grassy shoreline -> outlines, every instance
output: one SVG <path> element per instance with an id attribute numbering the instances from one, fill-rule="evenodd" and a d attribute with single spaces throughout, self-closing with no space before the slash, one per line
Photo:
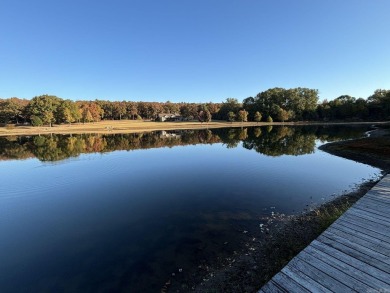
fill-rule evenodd
<path id="1" fill-rule="evenodd" d="M 79 134 L 90 133 L 113 134 L 146 132 L 164 130 L 202 129 L 233 127 L 268 126 L 269 125 L 275 126 L 282 125 L 286 126 L 303 125 L 350 125 L 373 124 L 386 124 L 390 122 L 283 122 L 275 122 L 271 123 L 265 122 L 237 122 L 213 121 L 206 123 L 201 123 L 197 121 L 179 122 L 159 122 L 149 121 L 127 120 L 106 120 L 98 122 L 85 124 L 81 123 L 68 125 L 66 124 L 43 127 L 37 127 L 22 125 L 9 125 L 4 127 L 0 127 L 0 136 L 24 136 L 50 134 Z"/>

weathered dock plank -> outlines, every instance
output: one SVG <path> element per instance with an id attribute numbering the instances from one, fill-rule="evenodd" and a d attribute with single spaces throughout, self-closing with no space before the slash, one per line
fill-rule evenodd
<path id="1" fill-rule="evenodd" d="M 299 283 L 305 288 L 311 292 L 315 291 L 316 292 L 322 292 L 326 293 L 333 292 L 328 289 L 308 276 L 304 273 L 291 266 L 287 267 L 286 267 L 281 271 L 285 274 Z"/>
<path id="2" fill-rule="evenodd" d="M 367 202 L 368 204 L 379 205 L 384 208 L 386 208 L 390 206 L 390 201 L 389 203 L 386 199 L 382 199 L 378 196 L 368 195 L 358 201 L 365 204 Z"/>
<path id="3" fill-rule="evenodd" d="M 373 215 L 377 215 L 387 217 L 388 215 L 389 214 L 385 212 L 381 212 L 374 209 L 368 208 L 370 207 L 365 207 L 357 205 L 356 206 L 355 204 L 354 209 L 357 209 L 367 211 Z"/>
<path id="4" fill-rule="evenodd" d="M 315 257 L 318 258 L 349 275 L 357 280 L 367 285 L 373 289 L 379 285 L 383 286 L 387 286 L 387 284 L 381 281 L 367 273 L 353 267 L 349 264 L 344 262 L 339 259 L 334 255 L 327 254 L 324 252 L 313 247 L 314 246 L 309 246 L 306 252 L 311 254 Z"/>
<path id="5" fill-rule="evenodd" d="M 378 211 L 387 212 L 390 207 L 390 205 L 388 204 L 386 204 L 377 200 L 374 200 L 369 198 L 365 198 L 363 199 L 356 204 L 364 206 L 370 206 L 378 210 Z"/>
<path id="6" fill-rule="evenodd" d="M 390 196 L 385 195 L 385 193 L 382 193 L 378 191 L 372 191 L 368 193 L 367 193 L 365 197 L 360 200 L 364 200 L 363 201 L 366 199 L 371 199 L 380 201 L 386 204 L 390 204 Z"/>
<path id="7" fill-rule="evenodd" d="M 324 287 L 333 292 L 338 288 L 340 288 L 345 291 L 346 290 L 350 290 L 350 288 L 345 285 L 337 280 L 333 278 L 321 270 L 321 263 L 319 263 L 319 266 L 313 266 L 300 257 L 300 253 L 298 256 L 291 261 L 287 267 L 295 268 L 295 269 L 300 271 L 323 286 Z"/>
<path id="8" fill-rule="evenodd" d="M 376 190 L 370 190 L 367 194 L 368 196 L 377 197 L 375 198 L 380 198 L 386 201 L 390 201 L 390 196 L 386 193 L 388 193 L 388 191 L 384 192 L 386 191 Z"/>
<path id="9" fill-rule="evenodd" d="M 384 207 L 389 207 L 390 209 L 390 202 L 388 200 L 380 198 L 379 196 L 372 196 L 368 195 L 361 201 L 366 202 L 370 202 L 374 204 L 378 204 Z"/>
<path id="10" fill-rule="evenodd" d="M 387 243 L 385 243 L 382 241 L 373 238 L 361 233 L 356 231 L 351 234 L 351 231 L 347 229 L 339 229 L 339 227 L 332 227 L 323 233 L 327 236 L 329 232 L 330 233 L 344 238 L 351 242 L 356 243 L 371 249 L 386 256 L 390 256 L 390 250 Z"/>
<path id="11" fill-rule="evenodd" d="M 356 221 L 360 221 L 362 219 L 366 221 L 371 222 L 376 224 L 381 225 L 389 229 L 390 227 L 390 222 L 389 222 L 378 217 L 373 216 L 357 210 L 353 210 L 346 214 L 346 218 L 351 219 L 351 218 L 355 218 Z"/>
<path id="12" fill-rule="evenodd" d="M 386 248 L 390 243 L 390 239 L 387 238 L 386 235 L 379 234 L 373 231 L 368 230 L 352 224 L 350 224 L 346 222 L 339 222 L 332 225 L 332 229 L 333 228 L 352 233 L 361 235 L 362 238 L 364 234 L 367 238 L 377 241 L 382 241 Z"/>
<path id="13" fill-rule="evenodd" d="M 289 277 L 282 272 L 281 272 L 274 277 L 274 281 L 277 282 L 279 287 L 280 287 L 287 292 L 307 293 L 311 292 L 310 291 L 301 286 L 299 282 L 297 282 L 293 279 Z"/>
<path id="14" fill-rule="evenodd" d="M 378 224 L 368 220 L 362 218 L 358 219 L 347 216 L 344 216 L 342 220 L 346 222 L 350 223 L 353 225 L 360 226 L 372 231 L 377 232 L 375 233 L 381 234 L 385 236 L 389 235 L 390 231 L 390 229 L 385 226 Z"/>
<path id="15" fill-rule="evenodd" d="M 374 219 L 374 220 L 384 224 L 385 225 L 389 226 L 390 224 L 390 219 L 382 215 L 379 215 L 368 212 L 369 211 L 360 210 L 356 208 L 357 209 L 352 209 L 346 212 L 349 214 L 354 215 L 361 217 L 369 219 Z"/>
<path id="16" fill-rule="evenodd" d="M 264 293 L 269 292 L 390 292 L 390 175 L 387 175 L 353 206 L 314 241 L 294 258 L 258 292 Z"/>
<path id="17" fill-rule="evenodd" d="M 349 255 L 330 247 L 323 244 L 315 240 L 310 246 L 329 255 L 331 255 L 335 258 L 349 265 L 353 271 L 354 270 L 363 271 L 376 279 L 381 280 L 380 282 L 390 285 L 388 279 L 385 278 L 381 279 L 384 272 L 359 260 L 354 258 Z"/>
<path id="18" fill-rule="evenodd" d="M 265 293 L 284 293 L 288 291 L 283 290 L 277 286 L 279 285 L 272 280 L 269 282 L 264 286 L 260 289 Z"/>
<path id="19" fill-rule="evenodd" d="M 329 276 L 328 278 L 324 279 L 327 282 L 323 284 L 329 286 L 329 284 L 338 282 L 344 285 L 342 286 L 339 285 L 337 288 L 341 288 L 343 292 L 354 290 L 354 291 L 363 292 L 368 290 L 372 288 L 363 283 L 359 282 L 354 278 L 340 270 L 328 264 L 322 260 L 315 257 L 303 250 L 297 257 L 305 261 L 309 264 L 314 267 L 314 266 L 320 270 L 325 274 Z"/>
<path id="20" fill-rule="evenodd" d="M 325 244 L 352 256 L 353 257 L 369 264 L 385 271 L 386 272 L 390 272 L 390 259 L 382 254 L 378 253 L 373 250 L 347 240 L 347 239 L 328 233 L 329 234 L 324 234 L 320 236 L 317 240 Z M 390 279 L 390 273 L 389 276 Z"/>

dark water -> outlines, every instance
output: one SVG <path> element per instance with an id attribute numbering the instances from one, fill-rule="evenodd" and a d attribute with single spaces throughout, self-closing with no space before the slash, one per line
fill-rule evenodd
<path id="1" fill-rule="evenodd" d="M 346 190 L 365 179 L 376 177 L 380 171 L 372 167 L 329 155 L 316 149 L 324 142 L 361 136 L 367 128 L 315 127 L 288 128 L 284 127 L 164 132 L 120 135 L 64 135 L 0 138 L 0 292 L 157 292 L 168 279 L 180 278 L 192 273 L 200 264 L 205 265 L 240 249 L 244 230 L 251 231 L 258 229 L 262 217 L 275 212 L 289 214 L 300 213 L 312 205 L 319 204 Z"/>

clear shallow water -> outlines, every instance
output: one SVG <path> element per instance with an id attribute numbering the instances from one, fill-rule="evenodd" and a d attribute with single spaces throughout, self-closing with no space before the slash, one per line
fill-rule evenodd
<path id="1" fill-rule="evenodd" d="M 276 212 L 291 214 L 302 212 L 310 205 L 319 204 L 367 179 L 377 176 L 381 171 L 372 167 L 329 155 L 316 149 L 326 140 L 346 139 L 362 135 L 364 128 L 316 127 L 294 128 L 270 128 L 233 129 L 105 136 L 97 135 L 0 138 L 1 159 L 0 164 L 0 292 L 74 291 L 93 292 L 104 291 L 157 292 L 175 271 L 178 277 L 191 271 L 201 263 L 205 264 L 239 249 L 244 230 L 258 229 L 261 217 Z"/>

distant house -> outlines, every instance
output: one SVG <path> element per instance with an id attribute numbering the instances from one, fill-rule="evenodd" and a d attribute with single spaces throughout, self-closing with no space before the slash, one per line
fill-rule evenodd
<path id="1" fill-rule="evenodd" d="M 180 115 L 175 113 L 176 114 L 164 113 L 160 113 L 162 114 L 158 114 L 158 116 L 157 120 L 162 122 L 167 121 L 182 121 L 184 120 L 183 116 Z"/>
<path id="2" fill-rule="evenodd" d="M 162 131 L 158 133 L 160 134 L 159 137 L 162 138 L 180 138 L 181 136 L 179 132 L 173 131 Z"/>

